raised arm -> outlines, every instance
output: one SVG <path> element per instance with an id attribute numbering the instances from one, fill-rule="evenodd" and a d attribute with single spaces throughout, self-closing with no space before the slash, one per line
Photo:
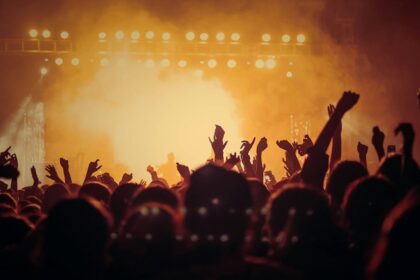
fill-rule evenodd
<path id="1" fill-rule="evenodd" d="M 154 168 L 150 165 L 147 168 L 147 172 L 151 175 L 152 181 L 154 181 L 158 179 L 158 177 L 157 173 Z"/>
<path id="2" fill-rule="evenodd" d="M 357 149 L 359 157 L 359 160 L 361 164 L 365 166 L 366 169 L 367 167 L 367 158 L 368 146 L 365 145 L 360 142 L 358 142 Z"/>
<path id="3" fill-rule="evenodd" d="M 72 184 L 72 181 L 69 169 L 69 164 L 68 160 L 64 159 L 65 158 L 60 158 L 60 164 L 63 170 L 64 177 L 65 179 L 65 183 L 68 184 Z"/>
<path id="4" fill-rule="evenodd" d="M 258 179 L 262 182 L 264 182 L 264 175 L 265 165 L 263 164 L 262 155 L 263 151 L 267 149 L 268 146 L 267 141 L 267 140 L 264 136 L 263 138 L 261 138 L 257 146 L 256 163 L 256 175 Z"/>
<path id="5" fill-rule="evenodd" d="M 341 134 L 342 130 L 342 126 L 341 119 L 334 133 L 332 141 L 332 149 L 330 161 L 330 169 L 331 171 L 335 164 L 341 160 L 342 148 Z M 330 119 L 335 110 L 334 106 L 330 104 L 328 107 L 328 112 Z"/>
<path id="6" fill-rule="evenodd" d="M 385 155 L 384 145 L 385 135 L 379 128 L 380 127 L 376 126 L 373 128 L 372 143 L 373 145 L 377 154 L 379 160 L 380 162 Z"/>
<path id="7" fill-rule="evenodd" d="M 300 170 L 301 168 L 300 164 L 298 158 L 297 160 L 296 151 L 297 145 L 293 146 L 289 141 L 285 140 L 278 140 L 280 141 L 276 141 L 277 146 L 281 149 L 285 151 L 285 161 L 283 158 L 283 161 L 285 165 L 285 169 L 288 177 Z"/>
<path id="8" fill-rule="evenodd" d="M 224 157 L 223 152 L 227 144 L 227 141 L 224 142 L 224 136 L 225 132 L 221 126 L 217 125 L 214 132 L 213 139 L 212 141 L 210 137 L 209 136 L 209 140 L 213 150 L 215 157 L 215 162 L 222 165 L 224 161 Z"/>
<path id="9" fill-rule="evenodd" d="M 240 154 L 242 163 L 244 167 L 246 176 L 249 177 L 254 177 L 256 176 L 250 159 L 249 153 L 251 149 L 255 142 L 255 136 L 252 141 L 253 142 L 245 141 L 247 140 L 242 141 L 241 149 Z"/>
<path id="10" fill-rule="evenodd" d="M 89 163 L 88 167 L 84 181 L 84 183 L 87 183 L 95 172 L 96 172 L 103 166 L 99 165 L 98 166 L 99 159 L 95 160 L 97 161 L 91 162 Z"/>

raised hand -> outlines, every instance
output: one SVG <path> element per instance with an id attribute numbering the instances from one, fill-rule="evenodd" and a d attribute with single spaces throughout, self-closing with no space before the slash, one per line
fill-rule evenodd
<path id="1" fill-rule="evenodd" d="M 146 187 L 147 183 L 146 181 L 142 179 L 143 180 L 139 180 L 141 181 L 137 184 L 140 186 L 144 188 Z"/>
<path id="2" fill-rule="evenodd" d="M 244 167 L 246 176 L 249 177 L 255 177 L 255 172 L 251 163 L 250 157 L 249 153 L 251 149 L 255 142 L 255 136 L 252 141 L 253 142 L 246 141 L 248 140 L 243 140 L 242 142 L 240 154 L 242 163 Z"/>
<path id="3" fill-rule="evenodd" d="M 249 155 L 249 153 L 253 146 L 255 142 L 256 138 L 254 137 L 252 141 L 253 142 L 246 141 L 248 140 L 244 140 L 242 141 L 241 150 L 241 155 Z"/>
<path id="4" fill-rule="evenodd" d="M 121 185 L 129 182 L 133 179 L 133 175 L 132 173 L 128 174 L 129 173 L 124 173 L 121 179 L 120 184 Z"/>
<path id="5" fill-rule="evenodd" d="M 359 159 L 362 165 L 363 164 L 366 168 L 367 166 L 367 158 L 368 146 L 365 145 L 360 142 L 358 142 L 357 149 L 359 155 Z"/>
<path id="6" fill-rule="evenodd" d="M 213 137 L 213 142 L 209 136 L 209 141 L 211 145 L 215 155 L 215 160 L 221 162 L 223 161 L 223 153 L 224 149 L 226 146 L 228 141 L 224 141 L 224 135 L 225 133 L 222 127 L 218 125 L 216 125 L 215 131 Z"/>
<path id="7" fill-rule="evenodd" d="M 380 130 L 378 126 L 375 126 L 372 131 L 373 132 L 372 139 L 371 141 L 377 153 L 379 160 L 380 160 L 384 157 L 385 153 L 384 146 L 385 134 Z"/>
<path id="8" fill-rule="evenodd" d="M 98 165 L 99 159 L 96 159 L 98 160 L 89 163 L 85 179 L 84 183 L 85 182 L 89 181 L 93 174 L 99 170 L 102 166 L 100 165 Z"/>
<path id="9" fill-rule="evenodd" d="M 55 182 L 60 183 L 64 183 L 60 178 L 54 166 L 55 165 L 47 165 L 45 168 L 46 173 L 47 171 L 47 175 L 46 177 L 54 181 Z"/>
<path id="10" fill-rule="evenodd" d="M 0 165 L 2 165 L 6 164 L 9 160 L 11 156 L 10 152 L 9 152 L 11 148 L 11 146 L 9 146 L 6 150 L 0 153 Z"/>
<path id="11" fill-rule="evenodd" d="M 264 137 L 262 138 L 261 138 L 257 146 L 257 154 L 261 154 L 264 150 L 266 150 L 268 146 L 267 141 L 268 140 Z"/>
<path id="12" fill-rule="evenodd" d="M 407 157 L 411 158 L 412 156 L 412 150 L 414 142 L 415 136 L 415 132 L 411 123 L 400 123 L 396 129 L 394 131 L 395 135 L 402 134 L 404 143 L 403 148 L 404 156 Z"/>
<path id="13" fill-rule="evenodd" d="M 69 169 L 69 164 L 68 160 L 64 159 L 65 158 L 60 158 L 60 164 L 63 170 L 65 181 L 66 184 L 71 184 L 72 182 L 72 181 Z"/>
<path id="14" fill-rule="evenodd" d="M 36 187 L 41 183 L 38 177 L 35 166 L 32 166 L 30 170 L 31 170 L 31 174 L 33 181 L 33 187 Z"/>
<path id="15" fill-rule="evenodd" d="M 188 166 L 181 164 L 177 162 L 176 165 L 176 167 L 181 177 L 185 180 L 189 179 L 190 178 L 190 174 L 191 174 Z"/>
<path id="16" fill-rule="evenodd" d="M 61 165 L 63 169 L 67 169 L 69 168 L 69 164 L 68 160 L 64 159 L 65 158 L 60 158 L 60 165 Z"/>
<path id="17" fill-rule="evenodd" d="M 345 92 L 344 92 L 337 104 L 336 109 L 339 113 L 343 114 L 348 111 L 355 105 L 356 105 L 359 99 L 359 94 L 349 91 Z"/>
<path id="18" fill-rule="evenodd" d="M 229 170 L 230 170 L 239 163 L 240 163 L 240 156 L 235 153 L 231 154 L 226 159 L 225 164 L 224 162 L 224 167 Z"/>
<path id="19" fill-rule="evenodd" d="M 153 180 L 157 180 L 158 178 L 157 173 L 153 167 L 154 166 L 148 165 L 147 168 L 147 172 L 150 173 L 152 180 L 153 182 Z"/>
<path id="20" fill-rule="evenodd" d="M 153 166 L 149 165 L 147 167 L 147 172 L 151 173 L 155 172 L 155 170 Z"/>
<path id="21" fill-rule="evenodd" d="M 277 146 L 281 149 L 286 151 L 287 152 L 293 152 L 295 150 L 293 145 L 287 140 L 280 140 L 276 141 Z"/>
<path id="22" fill-rule="evenodd" d="M 303 156 L 308 153 L 308 150 L 314 145 L 310 137 L 306 134 L 303 139 L 303 143 L 297 146 L 298 152 L 300 156 Z"/>

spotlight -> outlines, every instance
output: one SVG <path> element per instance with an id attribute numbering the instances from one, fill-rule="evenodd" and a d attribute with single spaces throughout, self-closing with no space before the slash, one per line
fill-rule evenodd
<path id="1" fill-rule="evenodd" d="M 265 63 L 263 59 L 257 59 L 255 63 L 256 68 L 261 69 L 265 66 Z"/>
<path id="2" fill-rule="evenodd" d="M 235 33 L 231 34 L 231 40 L 234 41 L 239 41 L 240 39 L 240 34 L 238 33 Z"/>
<path id="3" fill-rule="evenodd" d="M 29 32 L 29 36 L 32 38 L 34 38 L 38 36 L 38 30 L 34 29 L 30 29 Z"/>
<path id="4" fill-rule="evenodd" d="M 187 61 L 185 60 L 181 60 L 178 62 L 178 66 L 182 68 L 183 68 L 187 66 Z"/>
<path id="5" fill-rule="evenodd" d="M 285 44 L 286 43 L 290 42 L 290 35 L 286 34 L 285 34 L 282 36 L 282 40 Z"/>
<path id="6" fill-rule="evenodd" d="M 106 37 L 106 33 L 105 32 L 101 32 L 98 34 L 98 38 L 101 40 L 104 40 Z"/>
<path id="7" fill-rule="evenodd" d="M 189 42 L 190 41 L 194 40 L 195 36 L 195 33 L 193 32 L 187 32 L 186 34 L 186 38 Z"/>
<path id="8" fill-rule="evenodd" d="M 55 59 L 55 64 L 59 66 L 63 64 L 64 60 L 63 62 L 63 58 L 59 57 Z"/>
<path id="9" fill-rule="evenodd" d="M 44 76 L 48 73 L 48 69 L 45 67 L 41 67 L 40 70 L 41 75 Z"/>
<path id="10" fill-rule="evenodd" d="M 163 41 L 167 41 L 170 40 L 171 36 L 172 35 L 168 32 L 164 32 L 162 35 L 162 39 Z"/>
<path id="11" fill-rule="evenodd" d="M 272 69 L 276 67 L 276 63 L 275 59 L 271 58 L 270 58 L 266 60 L 265 65 L 268 69 Z"/>
<path id="12" fill-rule="evenodd" d="M 232 59 L 229 59 L 227 62 L 227 66 L 230 68 L 235 68 L 237 64 L 236 60 Z"/>
<path id="13" fill-rule="evenodd" d="M 293 73 L 291 71 L 287 71 L 289 72 L 286 72 L 286 77 L 288 78 L 292 78 L 293 77 Z"/>
<path id="14" fill-rule="evenodd" d="M 225 38 L 225 34 L 222 32 L 218 32 L 216 35 L 216 40 L 219 41 L 223 41 Z"/>
<path id="15" fill-rule="evenodd" d="M 164 59 L 162 59 L 161 63 L 160 61 L 160 66 L 165 68 L 170 66 L 170 60 L 166 58 Z"/>
<path id="16" fill-rule="evenodd" d="M 262 35 L 262 41 L 265 42 L 270 42 L 271 40 L 271 35 L 267 33 L 266 33 Z"/>
<path id="17" fill-rule="evenodd" d="M 147 31 L 145 37 L 146 35 L 146 38 L 150 40 L 154 38 L 154 32 L 152 31 Z"/>
<path id="18" fill-rule="evenodd" d="M 134 40 L 138 40 L 140 37 L 140 33 L 137 31 L 135 31 L 131 33 L 131 39 Z"/>
<path id="19" fill-rule="evenodd" d="M 80 65 L 79 64 L 80 62 L 79 58 L 74 58 L 71 60 L 71 64 L 74 66 Z"/>
<path id="20" fill-rule="evenodd" d="M 215 59 L 212 59 L 208 60 L 208 67 L 211 68 L 215 68 L 217 65 L 217 61 Z"/>
<path id="21" fill-rule="evenodd" d="M 42 34 L 43 38 L 50 38 L 51 36 L 51 32 L 47 29 L 45 30 L 43 30 Z"/>
<path id="22" fill-rule="evenodd" d="M 115 38 L 118 40 L 122 40 L 124 37 L 124 33 L 121 31 L 117 31 L 115 34 Z"/>
<path id="23" fill-rule="evenodd" d="M 300 43 L 304 43 L 306 39 L 305 35 L 303 34 L 298 34 L 296 38 L 297 42 Z"/>
<path id="24" fill-rule="evenodd" d="M 100 61 L 101 66 L 105 66 L 109 65 L 109 60 L 106 58 L 102 58 Z"/>
<path id="25" fill-rule="evenodd" d="M 209 37 L 210 36 L 206 33 L 201 33 L 200 36 L 200 40 L 205 41 L 207 41 Z"/>
<path id="26" fill-rule="evenodd" d="M 61 39 L 65 39 L 64 40 L 69 38 L 69 33 L 66 31 L 64 31 L 60 33 L 60 35 Z"/>

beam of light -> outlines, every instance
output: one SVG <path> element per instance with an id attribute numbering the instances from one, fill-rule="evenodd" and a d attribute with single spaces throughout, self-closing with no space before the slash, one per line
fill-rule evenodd
<path id="1" fill-rule="evenodd" d="M 62 31 L 60 34 L 60 38 L 66 40 L 64 39 L 68 39 L 70 35 L 69 34 L 67 31 Z"/>
<path id="2" fill-rule="evenodd" d="M 171 36 L 172 35 L 168 32 L 164 32 L 162 35 L 162 39 L 163 41 L 167 41 L 170 40 Z"/>
<path id="3" fill-rule="evenodd" d="M 222 32 L 218 32 L 216 35 L 216 39 L 217 41 L 221 41 L 225 40 L 225 34 Z"/>
<path id="4" fill-rule="evenodd" d="M 259 69 L 260 69 L 264 68 L 265 64 L 264 60 L 262 59 L 257 59 L 255 62 L 255 67 Z"/>
<path id="5" fill-rule="evenodd" d="M 291 38 L 290 35 L 286 34 L 283 34 L 281 40 L 282 38 L 282 42 L 286 43 L 290 42 Z"/>
<path id="6" fill-rule="evenodd" d="M 230 68 L 234 68 L 238 65 L 237 64 L 236 60 L 232 59 L 229 59 L 227 62 L 227 66 Z"/>
<path id="7" fill-rule="evenodd" d="M 305 35 L 303 34 L 298 34 L 296 38 L 297 42 L 300 43 L 304 43 L 306 39 Z"/>
<path id="8" fill-rule="evenodd" d="M 191 41 L 195 39 L 195 33 L 193 32 L 187 32 L 185 36 L 188 41 Z"/>
<path id="9" fill-rule="evenodd" d="M 274 58 L 270 58 L 266 60 L 265 65 L 268 69 L 274 69 L 276 66 L 276 60 Z"/>
<path id="10" fill-rule="evenodd" d="M 185 60 L 179 60 L 178 62 L 178 66 L 181 68 L 185 68 L 187 65 L 187 61 Z"/>
<path id="11" fill-rule="evenodd" d="M 64 61 L 63 58 L 59 57 L 58 56 L 55 60 L 55 64 L 59 66 L 61 66 L 62 65 Z"/>
<path id="12" fill-rule="evenodd" d="M 74 66 L 78 66 L 80 62 L 79 58 L 76 57 L 71 60 L 71 64 Z"/>
<path id="13" fill-rule="evenodd" d="M 106 32 L 101 32 L 98 34 L 98 38 L 101 40 L 105 40 L 106 38 Z"/>
<path id="14" fill-rule="evenodd" d="M 140 33 L 137 31 L 133 31 L 131 34 L 131 39 L 134 40 L 139 40 L 140 36 Z"/>
<path id="15" fill-rule="evenodd" d="M 200 36 L 200 40 L 203 41 L 207 41 L 209 37 L 210 36 L 206 33 L 201 33 Z"/>
<path id="16" fill-rule="evenodd" d="M 50 30 L 46 29 L 42 31 L 42 37 L 47 39 L 48 38 L 52 37 L 51 36 L 51 34 Z"/>
<path id="17" fill-rule="evenodd" d="M 231 36 L 231 40 L 235 42 L 238 42 L 239 41 L 241 36 L 240 35 L 239 33 L 232 33 Z"/>
<path id="18" fill-rule="evenodd" d="M 238 120 L 233 99 L 223 86 L 221 81 L 215 78 L 204 78 L 188 70 L 182 73 L 170 72 L 163 79 L 159 67 L 149 69 L 143 64 L 129 62 L 124 71 L 112 66 L 100 69 L 88 83 L 80 85 L 72 95 L 71 101 L 66 100 L 64 107 L 57 104 L 56 110 L 63 111 L 60 122 L 63 129 L 67 129 L 65 123 L 76 123 L 76 131 L 89 131 L 89 135 L 106 138 L 109 144 L 108 150 L 96 147 L 95 152 L 112 154 L 116 164 L 123 165 L 128 172 L 132 172 L 137 179 L 150 177 L 145 169 L 149 164 L 158 166 L 167 161 L 167 155 L 172 151 L 176 160 L 186 164 L 193 169 L 205 163 L 211 155 L 211 147 L 208 141 L 214 130 L 215 124 L 220 124 L 226 130 L 226 137 L 229 141 L 225 153 L 236 151 L 242 138 L 239 132 Z M 77 143 L 63 150 L 68 154 L 82 150 L 81 146 L 86 143 Z M 104 166 L 112 174 L 120 176 L 119 172 L 103 161 Z M 187 105 L 187 110 L 179 110 Z M 103 159 L 102 155 L 98 154 L 99 159 Z M 176 173 L 176 166 L 172 167 Z M 59 102 L 65 102 L 61 98 Z"/>
<path id="19" fill-rule="evenodd" d="M 43 77 L 44 76 L 48 73 L 48 69 L 45 67 L 41 67 L 40 69 L 40 73 Z"/>
<path id="20" fill-rule="evenodd" d="M 124 37 L 124 32 L 122 31 L 117 31 L 115 34 L 115 38 L 118 40 L 122 40 Z"/>
<path id="21" fill-rule="evenodd" d="M 29 32 L 29 36 L 32 38 L 36 38 L 38 35 L 38 30 L 36 29 L 30 29 Z"/>
<path id="22" fill-rule="evenodd" d="M 267 33 L 266 33 L 262 35 L 262 41 L 265 42 L 270 42 L 271 40 L 271 35 Z"/>
<path id="23" fill-rule="evenodd" d="M 155 34 L 154 33 L 153 31 L 147 31 L 145 35 L 147 39 L 152 40 L 153 39 Z"/>
<path id="24" fill-rule="evenodd" d="M 215 68 L 217 65 L 217 60 L 215 59 L 209 59 L 208 62 L 208 67 L 211 68 Z"/>

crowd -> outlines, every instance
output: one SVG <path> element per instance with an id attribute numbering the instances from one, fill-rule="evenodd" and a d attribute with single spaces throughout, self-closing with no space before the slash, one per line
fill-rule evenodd
<path id="1" fill-rule="evenodd" d="M 345 91 L 335 106 L 328 106 L 329 118 L 315 142 L 307 135 L 300 144 L 283 140 L 275 142 L 285 154 L 283 162 L 288 177 L 277 181 L 272 172 L 267 170 L 262 157 L 267 147 L 267 138 L 260 139 L 256 145 L 255 158 L 250 153 L 257 139 L 243 141 L 239 154 L 224 155 L 226 143 L 223 127 L 217 125 L 210 143 L 214 153 L 214 159 L 191 173 L 188 166 L 176 163 L 182 181 L 171 187 L 150 165 L 147 169 L 151 176 L 150 181 L 133 182 L 132 174 L 124 174 L 119 183 L 108 173 L 97 175 L 101 167 L 98 160 L 89 163 L 84 182 L 78 185 L 72 181 L 68 160 L 61 158 L 60 163 L 64 176 L 63 180 L 53 165 L 46 166 L 47 177 L 52 180 L 51 184 L 41 184 L 35 168 L 31 169 L 34 185 L 22 187 L 17 184 L 19 174 L 18 159 L 9 148 L 0 154 L 0 177 L 10 179 L 11 185 L 1 182 L 0 205 L 0 279 L 323 279 L 420 279 L 420 190 L 420 171 L 412 155 L 415 133 L 411 123 L 401 123 L 394 132 L 402 135 L 403 144 L 400 152 L 386 153 L 384 147 L 385 136 L 378 126 L 373 128 L 372 143 L 379 160 L 378 170 L 369 172 L 366 165 L 367 145 L 358 143 L 359 161 L 341 160 L 341 119 L 358 103 L 359 94 Z M 331 141 L 332 145 L 331 155 L 326 154 Z M 298 159 L 297 153 L 305 160 Z"/>

